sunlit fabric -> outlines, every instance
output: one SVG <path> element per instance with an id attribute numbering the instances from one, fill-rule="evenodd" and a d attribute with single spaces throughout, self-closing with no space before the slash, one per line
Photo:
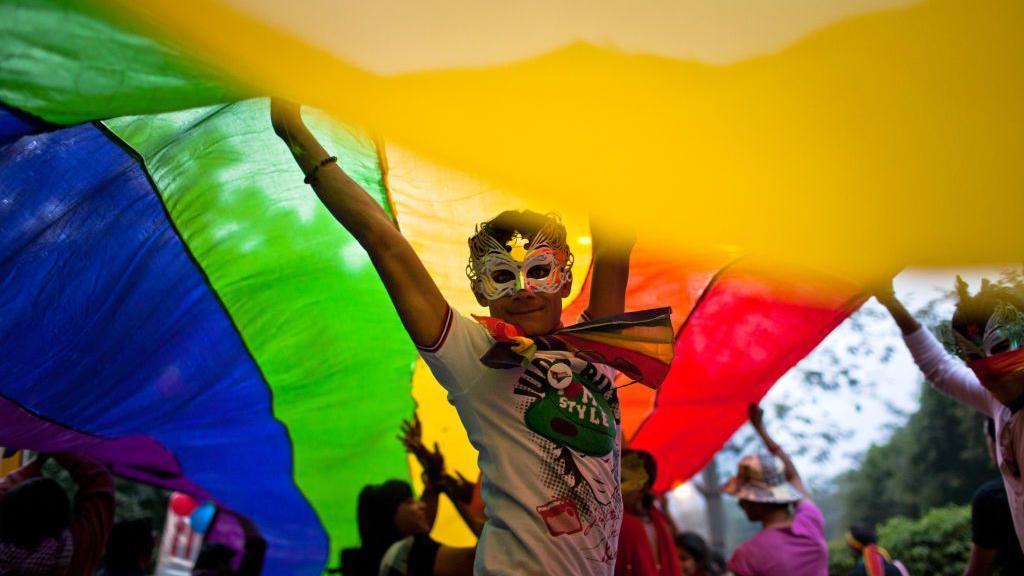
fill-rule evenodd
<path id="1" fill-rule="evenodd" d="M 660 459 L 656 489 L 669 489 L 677 479 L 689 478 L 699 470 L 746 419 L 748 404 L 759 401 L 776 381 L 862 303 L 865 297 L 856 287 L 842 280 L 803 276 L 800 281 L 779 281 L 745 259 L 723 268 L 705 289 L 678 335 L 676 345 L 676 360 L 648 418 L 633 437 L 632 446 L 650 451 L 656 455 L 689 453 L 689 457 Z"/>
<path id="2" fill-rule="evenodd" d="M 247 91 L 181 54 L 179 47 L 75 0 L 0 3 L 0 102 L 9 107 L 0 112 L 0 369 L 0 445 L 42 450 L 83 450 L 104 460 L 120 475 L 215 500 L 223 508 L 252 518 L 269 540 L 267 575 L 317 574 L 336 562 L 339 549 L 357 544 L 356 497 L 363 484 L 396 478 L 419 482 L 419 472 L 395 438 L 401 420 L 419 412 L 428 445 L 438 440 L 451 470 L 476 478 L 476 454 L 443 391 L 418 358 L 365 252 L 321 205 L 270 126 L 266 98 L 240 99 L 239 93 L 256 95 L 257 76 Z M 658 393 L 619 378 L 624 437 L 635 445 L 651 450 L 663 465 L 659 480 L 667 487 L 693 475 L 740 424 L 745 403 L 758 398 L 859 303 L 856 286 L 809 271 L 765 267 L 719 240 L 680 252 L 659 249 L 659 229 L 622 211 L 639 229 L 627 293 L 628 311 L 671 306 L 676 359 Z M 340 164 L 389 214 L 417 251 L 448 301 L 463 314 L 485 314 L 468 288 L 466 239 L 478 223 L 506 209 L 559 210 L 575 257 L 575 281 L 562 320 L 576 324 L 589 296 L 592 240 L 587 224 L 590 202 L 548 205 L 527 191 L 440 163 L 431 149 L 421 153 L 307 109 L 306 118 Z M 620 198 L 684 229 L 700 225 L 701 209 L 675 214 L 643 180 L 656 164 L 624 156 L 619 163 L 637 175 L 637 185 L 620 189 Z M 444 498 L 434 535 L 448 544 L 469 544 L 474 540 Z M 544 164 L 516 167 L 523 178 L 546 174 Z M 572 175 L 571 155 L 548 158 Z M 228 522 L 213 533 L 237 529 Z"/>
<path id="3" fill-rule="evenodd" d="M 310 0 L 290 4 L 285 17 L 278 3 L 234 0 L 106 0 L 111 10 L 162 32 L 245 84 L 316 106 L 428 158 L 544 204 L 565 208 L 582 203 L 642 226 L 668 250 L 726 243 L 788 261 L 860 276 L 878 275 L 907 264 L 953 264 L 1018 261 L 1024 241 L 1016 229 L 1024 214 L 1018 188 L 1024 174 L 1024 75 L 1019 74 L 1024 60 L 1024 5 L 1015 0 L 954 0 L 779 3 L 748 2 L 760 12 L 742 13 L 744 2 L 602 2 L 545 9 L 546 3 L 514 4 L 484 12 L 478 2 L 449 0 L 435 13 L 421 3 L 399 0 L 346 13 L 346 5 Z M 725 20 L 694 17 L 703 10 L 715 17 L 735 11 L 758 26 L 748 34 L 723 31 L 707 43 L 748 45 L 748 37 L 773 36 L 710 64 L 688 57 L 691 37 L 671 23 Z"/>
<path id="4" fill-rule="evenodd" d="M 0 368 L 0 445 L 51 451 L 82 450 L 111 465 L 117 474 L 217 499 L 225 506 L 251 515 L 272 541 L 292 540 L 291 547 L 277 547 L 268 557 L 269 566 L 314 569 L 323 561 L 324 534 L 316 515 L 291 478 L 292 458 L 287 432 L 272 413 L 270 392 L 250 354 L 180 239 L 139 162 L 96 126 L 85 125 L 22 138 L 0 149 L 0 344 L 5 352 Z"/>

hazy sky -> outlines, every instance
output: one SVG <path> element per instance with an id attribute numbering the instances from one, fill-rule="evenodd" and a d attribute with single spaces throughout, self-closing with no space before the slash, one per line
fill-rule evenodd
<path id="1" fill-rule="evenodd" d="M 871 393 L 853 393 L 846 391 L 831 393 L 819 393 L 820 403 L 816 406 L 803 408 L 800 412 L 812 419 L 811 428 L 822 425 L 831 419 L 838 422 L 845 428 L 856 430 L 851 438 L 839 442 L 835 447 L 830 461 L 822 464 L 816 463 L 808 457 L 797 458 L 796 462 L 803 475 L 823 479 L 848 468 L 855 463 L 855 455 L 865 450 L 873 443 L 883 442 L 891 433 L 886 424 L 901 424 L 903 420 L 886 409 L 884 400 L 889 400 L 904 411 L 911 412 L 916 410 L 921 376 L 903 343 L 897 326 L 887 316 L 882 320 L 870 322 L 867 329 L 875 336 L 878 350 L 883 349 L 887 343 L 892 343 L 896 352 L 888 364 L 872 363 L 864 374 L 876 383 Z M 995 277 L 999 268 L 952 269 L 909 269 L 898 275 L 895 284 L 896 293 L 912 312 L 943 293 L 952 289 L 955 275 L 959 273 L 976 289 L 982 276 Z M 825 346 L 840 351 L 856 340 L 845 322 L 817 348 L 804 362 L 810 364 L 816 363 L 816 356 Z M 798 366 L 780 380 L 767 397 L 767 401 L 800 392 L 801 382 Z M 952 313 L 952 303 L 942 308 L 947 317 Z M 871 300 L 865 305 L 884 310 L 875 301 Z M 860 402 L 862 409 L 858 412 L 851 407 Z M 785 443 L 786 439 L 780 436 L 779 441 Z"/>

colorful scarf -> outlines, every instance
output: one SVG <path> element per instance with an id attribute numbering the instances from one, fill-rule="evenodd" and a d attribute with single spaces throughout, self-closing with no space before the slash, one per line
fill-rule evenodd
<path id="1" fill-rule="evenodd" d="M 886 550 L 874 544 L 864 544 L 858 540 L 851 532 L 847 532 L 845 536 L 848 544 L 854 549 L 861 552 L 867 576 L 885 576 L 885 567 L 886 563 L 892 564 L 893 560 Z M 898 566 L 902 574 L 905 572 L 902 566 Z"/>
<path id="2" fill-rule="evenodd" d="M 657 389 L 667 376 L 674 354 L 674 331 L 671 324 L 670 307 L 621 314 L 559 328 L 544 336 L 528 337 L 519 326 L 493 317 L 473 317 L 488 330 L 497 342 L 481 358 L 481 362 L 488 367 L 505 369 L 522 367 L 530 362 L 538 350 L 553 350 L 569 352 L 584 360 L 614 368 L 636 382 L 640 382 L 653 389 Z"/>

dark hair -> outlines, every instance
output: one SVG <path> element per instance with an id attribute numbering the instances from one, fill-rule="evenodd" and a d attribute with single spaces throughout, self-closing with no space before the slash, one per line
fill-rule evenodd
<path id="1" fill-rule="evenodd" d="M 365 486 L 359 494 L 357 512 L 358 528 L 361 541 L 361 548 L 343 550 L 341 554 L 341 573 L 347 575 L 376 574 L 379 569 L 380 561 L 391 545 L 403 537 L 395 525 L 394 518 L 400 504 L 413 497 L 412 487 L 406 482 L 399 480 L 390 480 L 381 484 Z"/>
<path id="2" fill-rule="evenodd" d="M 193 574 L 197 573 L 201 571 L 205 574 L 214 574 L 230 576 L 233 572 L 231 563 L 235 555 L 235 551 L 230 547 L 221 543 L 204 543 L 199 553 L 193 568 Z"/>
<path id="3" fill-rule="evenodd" d="M 998 305 L 1002 303 L 1010 304 L 1024 313 L 1024 294 L 1019 287 L 1011 286 L 992 282 L 987 279 L 982 279 L 980 290 L 972 296 L 969 292 L 969 288 L 966 282 L 958 276 L 956 282 L 956 289 L 958 300 L 951 322 L 951 328 L 963 335 L 967 336 L 975 332 L 982 334 L 987 323 Z"/>
<path id="4" fill-rule="evenodd" d="M 155 545 L 152 524 L 149 519 L 142 518 L 115 523 L 110 533 L 105 555 L 104 564 L 107 568 L 123 570 L 146 567 L 139 565 L 140 559 L 149 558 L 152 554 Z"/>
<path id="5" fill-rule="evenodd" d="M 494 218 L 479 225 L 477 231 L 468 243 L 473 246 L 473 239 L 485 232 L 503 245 L 511 239 L 514 233 L 518 232 L 527 238 L 531 238 L 538 232 L 546 226 L 553 224 L 560 229 L 564 238 L 565 229 L 557 215 L 546 215 L 528 210 L 519 211 L 515 210 L 509 210 L 500 213 Z"/>
<path id="6" fill-rule="evenodd" d="M 857 523 L 852 525 L 851 525 L 849 530 L 854 539 L 866 546 L 872 544 L 877 544 L 878 538 L 874 527 L 870 525 L 861 523 Z"/>
<path id="7" fill-rule="evenodd" d="M 708 561 L 710 557 L 710 551 L 704 539 L 698 534 L 694 532 L 685 532 L 676 535 L 675 540 L 676 546 L 686 551 L 695 561 L 700 566 L 707 568 Z"/>
<path id="8" fill-rule="evenodd" d="M 71 525 L 71 509 L 69 500 L 63 488 L 52 478 L 33 478 L 20 483 L 11 488 L 0 500 L 0 542 L 5 542 L 24 549 L 32 549 L 48 538 L 56 538 Z"/>

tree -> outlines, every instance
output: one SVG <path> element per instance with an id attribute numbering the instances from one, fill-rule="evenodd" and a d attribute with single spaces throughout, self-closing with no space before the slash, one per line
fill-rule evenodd
<path id="1" fill-rule="evenodd" d="M 884 444 L 874 446 L 867 451 L 860 466 L 842 475 L 838 480 L 844 503 L 844 518 L 846 522 L 864 522 L 876 524 L 898 515 L 917 517 L 936 507 L 968 504 L 978 486 L 998 474 L 988 455 L 983 433 L 984 418 L 972 409 L 942 395 L 926 385 L 922 385 L 919 410 Z"/>
<path id="2" fill-rule="evenodd" d="M 878 523 L 898 515 L 916 518 L 937 507 L 968 504 L 979 485 L 997 476 L 998 472 L 989 457 L 983 430 L 984 418 L 972 409 L 944 396 L 928 385 L 922 384 L 918 411 L 886 443 L 872 447 L 865 454 L 860 466 L 842 475 L 838 481 L 845 503 L 844 520 Z M 998 282 L 1024 290 L 1024 276 L 1020 267 L 1001 271 Z M 934 302 L 914 315 L 924 326 L 933 327 L 940 323 Z"/>
<path id="3" fill-rule="evenodd" d="M 902 562 L 911 574 L 923 574 L 931 576 L 960 576 L 963 572 L 970 551 L 970 507 L 965 506 L 934 509 L 917 520 L 901 516 L 895 517 L 878 527 L 879 541 L 891 554 L 893 558 Z M 829 542 L 829 576 L 846 576 L 854 568 L 856 561 L 850 553 L 844 538 L 836 538 Z"/>

